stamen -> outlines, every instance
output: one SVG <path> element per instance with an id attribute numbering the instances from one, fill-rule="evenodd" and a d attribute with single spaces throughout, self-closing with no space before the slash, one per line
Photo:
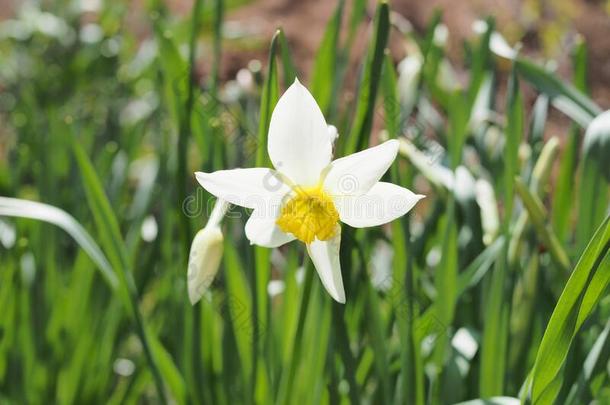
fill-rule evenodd
<path id="1" fill-rule="evenodd" d="M 311 188 L 295 188 L 296 194 L 282 209 L 280 216 L 276 222 L 277 224 L 284 232 L 291 233 L 298 239 L 307 244 L 313 242 L 315 238 L 322 241 L 328 240 L 335 236 L 336 225 L 339 220 L 339 215 L 331 197 L 323 191 L 321 187 L 315 187 Z"/>

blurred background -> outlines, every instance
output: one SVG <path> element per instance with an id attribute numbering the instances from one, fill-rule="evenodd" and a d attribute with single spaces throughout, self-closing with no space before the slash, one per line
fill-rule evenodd
<path id="1" fill-rule="evenodd" d="M 410 403 L 455 403 L 475 398 L 511 397 L 502 404 L 517 404 L 540 353 L 559 359 L 554 381 L 562 405 L 610 401 L 610 301 L 604 289 L 597 291 L 582 334 L 571 329 L 566 347 L 542 346 L 543 337 L 572 323 L 547 326 L 581 254 L 609 211 L 608 124 L 601 125 L 584 141 L 588 125 L 610 106 L 610 0 L 391 0 L 388 7 L 375 1 L 186 0 L 0 0 L 0 404 L 43 403 Z M 385 227 L 364 231 L 345 228 L 342 249 L 348 305 L 331 303 L 299 245 L 271 250 L 254 249 L 243 236 L 244 209 L 224 221 L 224 257 L 217 279 L 202 301 L 193 307 L 188 301 L 186 276 L 190 243 L 208 219 L 211 197 L 197 186 L 192 173 L 265 163 L 266 118 L 274 102 L 296 75 L 311 89 L 326 116 L 339 130 L 338 157 L 395 136 L 401 139 L 401 153 L 388 178 L 428 197 L 408 216 Z M 608 271 L 608 239 L 591 264 Z M 573 296 L 580 299 L 590 285 L 588 275 Z"/>
<path id="2" fill-rule="evenodd" d="M 467 70 L 461 62 L 465 53 L 463 41 L 474 36 L 473 23 L 486 16 L 493 16 L 498 30 L 511 45 L 520 44 L 522 53 L 539 61 L 551 60 L 560 77 L 571 76 L 570 53 L 575 43 L 582 40 L 587 44 L 587 86 L 593 100 L 604 106 L 610 105 L 610 2 L 606 0 L 517 0 L 489 1 L 475 0 L 455 3 L 449 0 L 419 1 L 395 0 L 391 2 L 392 12 L 400 15 L 414 32 L 422 34 L 436 12 L 443 12 L 442 20 L 450 32 L 446 52 L 461 83 L 467 82 Z M 62 52 L 74 52 L 77 47 L 86 46 L 90 58 L 98 57 L 104 64 L 113 65 L 119 56 L 139 51 L 144 58 L 152 48 L 147 46 L 153 37 L 155 13 L 162 9 L 177 30 L 172 28 L 172 36 L 185 41 L 188 33 L 183 21 L 187 21 L 194 2 L 185 0 L 169 1 L 160 6 L 153 0 L 120 1 L 108 5 L 102 0 L 45 1 L 0 0 L 0 18 L 3 22 L 0 37 L 2 41 L 2 84 L 5 88 L 12 81 L 35 74 L 36 64 L 43 62 L 51 74 L 62 69 Z M 291 1 L 287 0 L 226 0 L 223 5 L 224 24 L 222 28 L 223 49 L 218 66 L 218 80 L 223 83 L 235 81 L 238 71 L 253 63 L 256 70 L 266 66 L 269 39 L 277 27 L 282 27 L 299 66 L 300 77 L 308 78 L 327 23 L 335 10 L 335 2 L 320 0 Z M 197 45 L 199 49 L 196 73 L 201 84 L 211 80 L 213 65 L 212 26 L 204 23 Z M 352 62 L 348 68 L 348 78 L 353 82 L 358 66 L 370 38 L 366 35 L 369 28 L 363 25 L 359 27 L 350 56 Z M 392 32 L 388 44 L 394 61 L 400 61 L 408 52 L 397 33 Z M 563 124 L 560 117 L 553 116 L 548 129 L 552 130 Z M 208 22 L 212 20 L 213 5 L 208 1 L 204 6 Z M 341 93 L 348 102 L 353 96 L 353 85 Z M 372 18 L 374 1 L 370 1 L 366 13 Z M 8 128 L 1 128 L 5 140 Z M 119 65 L 114 65 L 115 72 L 120 74 Z M 5 92 L 5 101 L 13 98 Z M 348 28 L 344 25 L 343 36 Z M 91 63 L 84 59 L 80 63 Z"/>

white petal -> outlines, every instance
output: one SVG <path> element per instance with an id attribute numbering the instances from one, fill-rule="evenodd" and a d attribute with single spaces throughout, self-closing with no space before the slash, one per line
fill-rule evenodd
<path id="1" fill-rule="evenodd" d="M 245 226 L 245 232 L 248 239 L 252 244 L 270 248 L 278 247 L 295 239 L 293 235 L 283 232 L 276 224 L 277 217 L 278 212 L 271 212 L 270 210 L 262 209 L 255 209 L 252 213 Z"/>
<path id="2" fill-rule="evenodd" d="M 206 227 L 198 232 L 192 242 L 189 257 L 187 276 L 188 293 L 191 304 L 198 302 L 204 293 L 210 286 L 218 270 L 223 253 L 223 235 L 221 229 L 217 226 Z"/>
<path id="3" fill-rule="evenodd" d="M 372 187 L 377 183 L 393 162 L 397 154 L 399 144 L 397 140 L 389 140 L 382 144 L 336 160 L 331 163 L 324 181 L 324 188 L 330 192 L 333 196 L 357 196 L 365 194 Z"/>
<path id="4" fill-rule="evenodd" d="M 268 207 L 271 203 L 278 204 L 286 193 L 290 191 L 290 187 L 283 182 L 275 171 L 267 168 L 250 168 L 246 169 L 221 170 L 211 173 L 207 173 L 199 172 L 195 173 L 197 180 L 203 188 L 218 198 L 225 200 L 235 205 L 253 209 L 261 207 Z"/>
<path id="5" fill-rule="evenodd" d="M 268 138 L 268 153 L 275 168 L 297 184 L 307 186 L 317 185 L 322 170 L 331 162 L 332 146 L 328 132 L 328 128 L 322 113 L 314 98 L 305 87 L 296 79 L 279 100 L 273 112 L 270 123 Z"/>
<path id="6" fill-rule="evenodd" d="M 355 228 L 378 226 L 389 222 L 404 215 L 413 208 L 416 203 L 425 196 L 415 194 L 407 189 L 391 183 L 378 182 L 366 194 L 359 196 L 344 196 L 335 199 L 335 204 L 339 213 L 341 221 Z"/>
<path id="7" fill-rule="evenodd" d="M 338 131 L 336 127 L 332 125 L 328 125 L 328 135 L 332 144 L 333 146 L 338 137 L 339 136 Z"/>
<path id="8" fill-rule="evenodd" d="M 334 238 L 328 241 L 322 241 L 316 240 L 306 247 L 320 278 L 327 292 L 339 303 L 345 303 L 345 295 L 341 273 L 339 252 L 341 236 L 340 226 L 338 226 L 337 234 Z"/>

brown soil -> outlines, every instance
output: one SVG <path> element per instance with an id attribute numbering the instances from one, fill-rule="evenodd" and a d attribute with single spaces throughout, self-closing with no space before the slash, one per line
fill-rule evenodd
<path id="1" fill-rule="evenodd" d="M 552 56 L 559 61 L 559 72 L 566 79 L 570 78 L 569 57 L 569 45 L 578 32 L 583 36 L 589 48 L 589 82 L 593 99 L 605 109 L 610 107 L 610 17 L 604 9 L 604 2 L 596 1 L 576 0 L 568 5 L 569 10 L 555 9 L 546 10 L 543 3 L 542 19 L 534 20 L 527 17 L 523 0 L 476 0 L 468 1 L 442 0 L 421 1 L 411 0 L 395 0 L 391 2 L 392 10 L 402 15 L 411 22 L 416 31 L 423 32 L 436 9 L 444 10 L 443 20 L 450 32 L 449 46 L 451 59 L 459 66 L 462 56 L 462 41 L 472 36 L 472 23 L 477 19 L 490 15 L 494 16 L 499 31 L 503 33 L 512 44 L 520 39 L 524 43 L 523 52 L 536 58 L 543 59 L 539 29 L 544 24 L 562 18 L 566 20 L 565 16 L 558 17 L 557 12 L 568 13 L 565 34 Z M 260 38 L 264 47 L 246 52 L 227 53 L 224 58 L 223 72 L 226 80 L 253 57 L 265 62 L 268 41 L 277 27 L 283 27 L 300 70 L 306 77 L 326 27 L 336 5 L 336 1 L 312 0 L 257 0 L 248 5 L 228 14 L 227 22 L 236 26 L 246 27 L 253 37 Z M 354 50 L 354 61 L 362 55 L 368 38 L 367 31 L 363 29 Z M 399 59 L 404 51 L 396 42 L 397 38 L 393 36 L 391 47 L 394 58 Z M 373 13 L 375 2 L 371 0 L 368 8 L 369 20 Z"/>

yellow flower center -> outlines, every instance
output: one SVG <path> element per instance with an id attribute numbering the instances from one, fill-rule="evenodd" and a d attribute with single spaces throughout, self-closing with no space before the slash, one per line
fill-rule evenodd
<path id="1" fill-rule="evenodd" d="M 298 239 L 307 244 L 313 242 L 315 238 L 322 241 L 329 240 L 335 235 L 336 225 L 339 220 L 339 215 L 330 196 L 323 191 L 321 187 L 314 187 L 310 188 L 295 188 L 296 194 L 292 199 L 285 204 L 277 221 L 276 222 L 282 231 L 293 234 Z"/>

